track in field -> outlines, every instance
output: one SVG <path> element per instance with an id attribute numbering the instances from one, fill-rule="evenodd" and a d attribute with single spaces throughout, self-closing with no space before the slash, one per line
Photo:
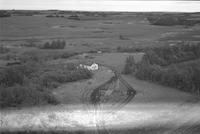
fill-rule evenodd
<path id="1" fill-rule="evenodd" d="M 122 102 L 118 103 L 115 104 L 115 112 L 119 110 L 133 99 L 136 93 L 136 91 L 127 81 L 123 79 L 120 73 L 113 67 L 109 66 L 109 67 L 115 74 L 115 76 L 113 77 L 105 83 L 92 90 L 93 89 L 87 89 L 83 91 L 82 96 L 83 101 L 86 105 L 87 106 L 85 107 L 90 109 L 92 105 L 94 107 L 92 108 L 96 111 L 95 114 L 97 114 L 97 112 L 101 110 L 100 105 L 101 105 L 100 100 L 100 90 L 105 88 L 114 82 L 116 82 L 118 79 L 127 89 L 127 97 Z M 110 134 L 110 133 L 105 127 L 105 125 L 98 120 L 96 120 L 96 124 L 97 132 L 99 134 Z M 104 64 L 103 66 L 105 66 Z"/>

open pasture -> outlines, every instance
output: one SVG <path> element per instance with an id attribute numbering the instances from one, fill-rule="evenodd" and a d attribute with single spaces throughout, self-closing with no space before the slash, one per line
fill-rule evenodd
<path id="1" fill-rule="evenodd" d="M 119 46 L 131 46 L 141 44 L 149 45 L 153 44 L 162 37 L 170 35 L 174 33 L 181 33 L 188 30 L 180 26 L 156 26 L 150 25 L 145 16 L 139 16 L 132 14 L 122 14 L 118 13 L 120 14 L 109 15 L 102 19 L 101 18 L 97 19 L 84 19 L 84 15 L 81 20 L 72 20 L 65 17 L 63 18 L 48 18 L 44 15 L 34 16 L 14 16 L 7 18 L 0 18 L 1 29 L 0 32 L 0 43 L 7 45 L 18 45 L 24 43 L 28 43 L 32 42 L 37 44 L 41 44 L 49 40 L 62 39 L 67 42 L 66 49 L 79 51 L 86 51 L 95 50 L 103 48 L 111 49 L 116 48 Z"/>

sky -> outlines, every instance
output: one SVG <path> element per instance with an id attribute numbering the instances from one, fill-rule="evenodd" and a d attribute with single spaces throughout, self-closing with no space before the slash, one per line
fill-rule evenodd
<path id="1" fill-rule="evenodd" d="M 180 1 L 170 0 L 172 1 L 158 0 L 154 1 L 148 0 L 100 0 L 0 0 L 0 9 L 10 9 L 41 10 L 51 9 L 66 10 L 73 10 L 94 11 L 128 11 L 137 12 L 144 11 L 142 12 L 155 11 L 160 11 L 179 12 L 200 12 L 200 1 L 193 1 L 189 0 L 189 1 L 184 0 Z"/>

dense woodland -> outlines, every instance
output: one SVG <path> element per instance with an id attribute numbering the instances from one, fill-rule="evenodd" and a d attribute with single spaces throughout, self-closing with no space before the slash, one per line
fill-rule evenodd
<path id="1" fill-rule="evenodd" d="M 134 58 L 131 56 L 127 58 L 126 65 L 124 71 L 124 73 L 129 74 L 131 74 L 130 73 L 134 75 L 138 78 L 143 80 L 147 80 L 151 81 L 164 85 L 177 88 L 181 90 L 199 94 L 200 92 L 200 45 L 198 44 L 180 44 L 178 45 L 161 47 L 157 47 L 150 49 L 144 50 L 145 54 L 141 62 L 139 63 L 135 63 Z"/>

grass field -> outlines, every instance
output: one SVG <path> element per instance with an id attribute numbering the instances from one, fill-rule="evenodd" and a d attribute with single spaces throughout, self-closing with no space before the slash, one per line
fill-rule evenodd
<path id="1" fill-rule="evenodd" d="M 147 54 L 146 51 L 157 47 L 173 46 L 183 41 L 191 43 L 199 43 L 200 39 L 200 25 L 191 26 L 187 27 L 179 25 L 169 26 L 163 26 L 151 25 L 146 18 L 151 14 L 140 13 L 109 13 L 105 14 L 95 13 L 95 15 L 80 13 L 75 13 L 80 16 L 80 20 L 69 19 L 70 13 L 67 12 L 62 15 L 65 17 L 46 17 L 46 15 L 53 14 L 58 11 L 41 11 L 40 14 L 30 16 L 15 14 L 10 17 L 0 18 L 0 91 L 4 93 L 0 96 L 5 98 L 2 102 L 9 108 L 0 110 L 2 117 L 1 123 L 3 128 L 28 128 L 35 129 L 55 129 L 58 134 L 60 129 L 81 129 L 80 133 L 87 133 L 87 127 L 97 129 L 98 122 L 95 122 L 94 106 L 85 107 L 85 102 L 88 98 L 91 99 L 90 93 L 93 89 L 109 80 L 114 74 L 108 67 L 115 67 L 119 72 L 123 72 L 128 57 L 132 56 L 135 62 L 139 64 Z M 121 75 L 136 91 L 135 97 L 119 111 L 113 110 L 115 114 L 109 114 L 101 118 L 102 122 L 108 123 L 104 126 L 107 127 L 110 133 L 119 133 L 158 134 L 162 133 L 167 134 L 181 133 L 186 134 L 198 131 L 200 126 L 199 111 L 199 97 L 176 89 L 160 85 L 156 83 L 140 80 L 131 75 Z M 198 69 L 199 57 L 194 57 L 193 52 L 198 55 L 197 49 L 192 49 L 193 51 L 185 53 L 181 52 L 177 53 L 178 48 L 173 50 L 169 47 L 169 51 L 164 54 L 158 49 L 152 57 L 157 58 L 154 62 L 160 62 L 157 53 L 168 64 L 164 64 L 166 69 L 176 65 L 176 69 L 180 71 L 185 67 L 196 66 Z M 105 67 L 100 66 L 98 71 L 81 70 L 79 64 L 86 64 L 95 62 L 105 66 Z M 120 97 L 119 94 L 106 96 L 108 100 L 120 101 L 121 99 L 126 97 L 127 92 L 123 92 L 124 86 L 121 82 L 118 86 L 123 93 Z M 66 41 L 62 47 L 55 47 L 53 41 Z M 112 85 L 108 86 L 111 90 L 117 86 L 117 81 Z M 170 77 L 176 73 L 171 72 L 165 74 Z M 48 42 L 53 45 L 43 47 Z M 9 102 L 15 106 L 9 105 L 3 102 Z M 122 47 L 122 52 L 116 49 Z M 137 48 L 143 51 L 133 51 Z M 52 101 L 57 104 L 52 106 Z M 168 63 L 167 59 L 173 59 Z M 193 70 L 192 74 L 197 74 Z M 60 132 L 65 134 L 65 131 Z M 27 108 L 22 107 L 27 106 Z"/>
<path id="2" fill-rule="evenodd" d="M 142 61 L 141 60 L 143 56 L 143 53 L 103 53 L 105 54 L 96 55 L 94 56 L 94 60 L 99 63 L 106 65 L 115 67 L 118 71 L 122 72 L 124 69 L 125 63 L 126 65 L 126 60 L 128 56 L 134 56 L 136 62 Z"/>
<path id="3" fill-rule="evenodd" d="M 149 45 L 158 40 L 159 38 L 164 37 L 169 34 L 177 33 L 187 31 L 189 30 L 179 26 L 168 27 L 156 26 L 150 25 L 144 16 L 124 15 L 117 15 L 109 16 L 104 19 L 76 20 L 70 20 L 66 18 L 47 18 L 41 15 L 42 16 L 14 16 L 7 18 L 0 18 L 0 22 L 1 26 L 0 36 L 1 44 L 19 45 L 24 42 L 42 43 L 42 42 L 54 39 L 62 39 L 66 40 L 67 44 L 66 49 L 69 49 L 71 51 L 75 50 L 84 51 L 93 49 L 104 48 L 115 48 L 118 46 L 131 46 L 138 43 L 143 44 Z M 120 35 L 124 37 L 125 38 L 120 38 Z"/>

